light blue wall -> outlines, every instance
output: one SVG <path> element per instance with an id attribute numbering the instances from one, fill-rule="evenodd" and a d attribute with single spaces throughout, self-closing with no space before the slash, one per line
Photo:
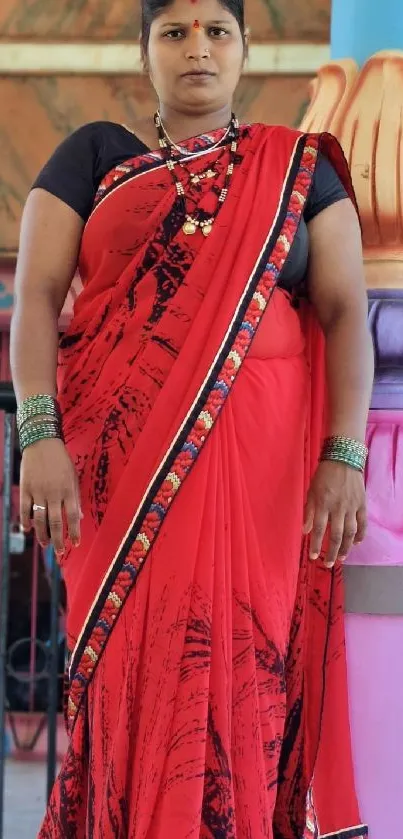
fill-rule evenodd
<path id="1" fill-rule="evenodd" d="M 386 49 L 396 49 L 403 50 L 403 0 L 332 0 L 331 47 L 331 59 L 354 58 L 361 66 L 373 53 Z"/>

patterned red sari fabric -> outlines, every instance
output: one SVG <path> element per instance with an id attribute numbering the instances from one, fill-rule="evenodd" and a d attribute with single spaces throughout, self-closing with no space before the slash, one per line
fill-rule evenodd
<path id="1" fill-rule="evenodd" d="M 71 654 L 67 718 L 70 746 L 48 808 L 39 839 L 297 839 L 328 834 L 345 839 L 363 839 L 353 788 L 349 745 L 340 579 L 319 564 L 309 564 L 301 535 L 305 493 L 317 458 L 322 428 L 324 389 L 322 340 L 311 312 L 299 313 L 276 284 L 291 247 L 311 184 L 320 142 L 349 182 L 342 154 L 332 138 L 306 137 L 287 129 L 255 126 L 241 129 L 239 155 L 229 194 L 209 237 L 183 235 L 181 209 L 171 177 L 158 152 L 150 153 L 119 166 L 103 182 L 83 237 L 79 266 L 84 288 L 60 351 L 60 396 L 67 444 L 79 476 L 84 514 L 82 546 L 68 554 L 63 569 L 68 592 L 68 635 Z M 218 178 L 192 184 L 186 167 L 180 172 L 190 204 L 212 211 L 225 176 L 229 147 L 207 148 L 216 137 L 198 137 L 187 145 L 200 154 L 191 161 L 192 173 L 214 166 Z M 323 795 L 328 762 L 340 776 Z"/>

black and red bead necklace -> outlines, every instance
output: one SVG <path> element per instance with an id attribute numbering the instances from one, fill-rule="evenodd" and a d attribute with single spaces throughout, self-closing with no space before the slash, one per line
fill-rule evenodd
<path id="1" fill-rule="evenodd" d="M 177 176 L 175 169 L 176 165 L 183 165 L 180 157 L 174 155 L 175 150 L 179 155 L 194 159 L 200 152 L 191 152 L 187 154 L 171 140 L 163 124 L 159 111 L 157 111 L 154 118 L 159 140 L 159 145 L 164 155 L 166 165 L 172 177 L 178 195 L 182 203 L 184 219 L 182 230 L 187 235 L 194 235 L 199 228 L 205 237 L 209 236 L 220 209 L 227 198 L 231 180 L 237 160 L 237 154 L 239 138 L 239 122 L 233 113 L 226 133 L 220 140 L 208 148 L 209 152 L 213 151 L 221 145 L 227 137 L 230 141 L 230 159 L 225 176 L 224 184 L 219 194 L 216 208 L 213 214 L 206 216 L 199 208 L 192 216 L 187 212 L 184 186 Z M 210 165 L 207 171 L 202 173 L 191 175 L 191 182 L 195 184 L 205 178 L 212 178 L 216 174 Z"/>

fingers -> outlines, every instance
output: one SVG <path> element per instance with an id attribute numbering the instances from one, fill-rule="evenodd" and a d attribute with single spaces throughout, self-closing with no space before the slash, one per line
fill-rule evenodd
<path id="1" fill-rule="evenodd" d="M 317 560 L 321 552 L 322 546 L 328 523 L 329 515 L 328 511 L 323 508 L 318 508 L 315 510 L 311 534 L 310 551 L 310 558 L 313 560 Z"/>
<path id="2" fill-rule="evenodd" d="M 67 534 L 73 546 L 77 548 L 80 543 L 80 521 L 82 517 L 78 498 L 75 493 L 71 493 L 64 501 L 51 501 L 47 504 L 45 500 L 35 502 L 33 516 L 33 522 L 36 536 L 42 547 L 46 547 L 51 541 L 57 555 L 62 556 L 65 551 L 65 535 L 64 515 L 66 520 Z M 22 527 L 27 520 L 29 523 L 27 529 L 31 527 L 30 514 L 25 513 L 21 521 Z"/>
<path id="3" fill-rule="evenodd" d="M 330 514 L 329 541 L 325 562 L 324 563 L 326 567 L 331 568 L 335 563 L 338 557 L 343 538 L 344 530 L 344 516 L 341 512 Z"/>
<path id="4" fill-rule="evenodd" d="M 38 541 L 44 548 L 51 540 L 56 553 L 60 556 L 65 552 L 67 536 L 74 547 L 80 544 L 80 521 L 82 517 L 78 478 L 72 462 L 60 441 L 55 441 L 56 446 L 52 463 L 48 462 L 46 451 L 42 448 L 28 448 L 22 459 L 20 479 L 20 511 L 21 529 L 27 532 L 31 530 L 33 524 Z"/>
<path id="5" fill-rule="evenodd" d="M 63 556 L 65 548 L 64 539 L 64 530 L 62 506 L 61 502 L 53 502 L 55 501 L 49 503 L 48 512 L 48 519 L 50 535 L 55 552 L 57 556 Z"/>
<path id="6" fill-rule="evenodd" d="M 46 547 L 49 543 L 48 520 L 46 499 L 36 499 L 33 508 L 33 514 L 32 518 L 37 540 L 42 547 Z"/>
<path id="7" fill-rule="evenodd" d="M 32 511 L 32 499 L 29 493 L 25 492 L 20 485 L 20 527 L 22 531 L 27 532 L 31 531 L 32 523 L 31 519 Z"/>
<path id="8" fill-rule="evenodd" d="M 357 524 L 357 515 L 349 514 L 345 516 L 344 523 L 344 527 L 342 541 L 339 550 L 339 555 L 338 557 L 340 561 L 344 562 L 349 554 L 354 543 L 357 532 L 358 525 Z"/>
<path id="9" fill-rule="evenodd" d="M 363 476 L 352 470 L 344 472 L 335 471 L 327 464 L 321 464 L 314 477 L 309 491 L 304 520 L 304 533 L 311 532 L 310 547 L 310 558 L 316 561 L 324 550 L 324 540 L 326 535 L 325 556 L 324 565 L 329 568 L 333 567 L 337 560 L 345 561 L 353 545 L 363 541 L 366 530 L 366 508 Z"/>
<path id="10" fill-rule="evenodd" d="M 62 556 L 65 551 L 65 535 L 67 535 L 74 547 L 78 547 L 80 543 L 80 527 L 81 513 L 79 501 L 77 494 L 73 491 L 66 494 L 63 502 L 59 502 L 54 504 L 49 504 L 48 518 L 51 537 L 54 548 L 57 555 Z M 64 526 L 64 518 L 65 519 L 66 529 Z"/>
<path id="11" fill-rule="evenodd" d="M 352 514 L 347 515 L 341 510 L 331 513 L 324 508 L 315 511 L 311 532 L 310 557 L 313 561 L 320 556 L 326 531 L 329 525 L 329 539 L 326 557 L 324 564 L 329 568 L 333 567 L 337 560 L 345 561 L 353 545 L 364 538 L 366 526 L 366 518 L 365 511 L 359 511 L 356 515 Z"/>
<path id="12" fill-rule="evenodd" d="M 310 534 L 313 528 L 315 511 L 315 506 L 314 502 L 312 498 L 308 496 L 308 499 L 305 508 L 304 515 L 304 519 L 303 532 L 305 535 Z"/>
<path id="13" fill-rule="evenodd" d="M 348 514 L 343 517 L 343 513 L 334 514 L 331 517 L 330 540 L 329 549 L 327 554 L 325 563 L 326 567 L 332 567 L 337 560 L 344 562 L 347 558 L 354 544 L 358 544 L 362 542 L 365 536 L 367 521 L 366 512 L 363 507 L 354 514 Z"/>
<path id="14" fill-rule="evenodd" d="M 364 539 L 366 534 L 367 526 L 367 513 L 365 507 L 358 509 L 356 519 L 357 525 L 357 529 L 354 541 L 354 544 L 360 544 Z"/>
<path id="15" fill-rule="evenodd" d="M 64 505 L 68 534 L 73 546 L 77 548 L 80 543 L 80 525 L 81 513 L 79 500 L 77 494 L 73 494 L 65 499 Z"/>
<path id="16" fill-rule="evenodd" d="M 75 492 L 77 504 L 79 511 L 79 517 L 81 521 L 84 517 L 82 510 L 81 503 L 81 497 L 79 483 L 77 475 L 75 475 Z"/>

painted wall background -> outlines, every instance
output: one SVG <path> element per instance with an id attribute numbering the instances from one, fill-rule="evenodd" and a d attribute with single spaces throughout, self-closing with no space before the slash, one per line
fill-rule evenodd
<path id="1" fill-rule="evenodd" d="M 108 119 L 130 125 L 134 118 L 151 111 L 154 104 L 153 94 L 146 79 L 138 74 L 109 76 L 97 74 L 83 76 L 71 75 L 0 75 L 0 257 L 11 257 L 16 253 L 21 210 L 33 179 L 58 143 L 75 128 L 91 120 Z M 50 42 L 137 41 L 139 30 L 139 3 L 128 0 L 32 0 L 0 0 L 0 54 L 3 43 L 38 42 Z M 303 42 L 308 43 L 327 43 L 329 39 L 331 0 L 247 0 L 247 16 L 254 43 L 266 44 Z M 236 109 L 242 119 L 299 125 L 308 99 L 309 76 L 296 74 L 275 76 L 245 76 L 238 89 Z"/>
<path id="2" fill-rule="evenodd" d="M 2 0 L 0 11 L 0 32 L 2 37 L 16 37 L 60 39 L 85 39 L 112 38 L 125 40 L 138 37 L 140 21 L 139 3 L 133 0 L 81 0 L 9 0 Z M 246 0 L 247 15 L 254 39 L 264 42 L 282 40 L 328 41 L 330 22 L 330 3 L 326 0 L 264 0 Z"/>

